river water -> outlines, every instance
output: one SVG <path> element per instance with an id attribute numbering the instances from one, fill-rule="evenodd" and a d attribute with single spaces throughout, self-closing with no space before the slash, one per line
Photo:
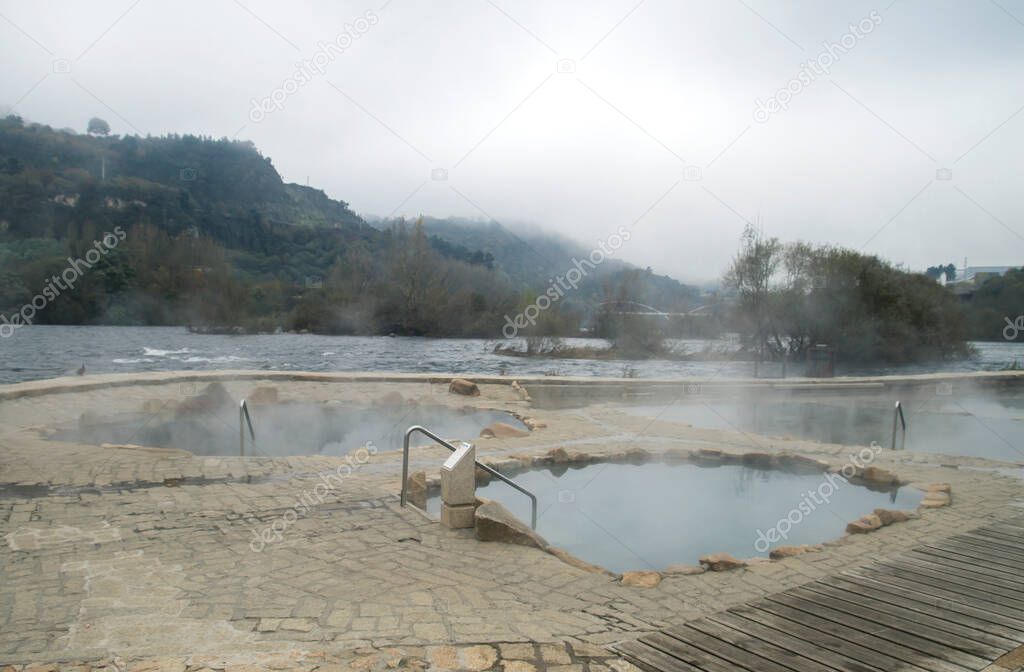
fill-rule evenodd
<path id="1" fill-rule="evenodd" d="M 352 371 L 501 374 L 516 376 L 551 375 L 622 377 L 629 374 L 640 378 L 710 376 L 731 378 L 752 376 L 752 365 L 748 362 L 690 362 L 655 360 L 628 362 L 524 358 L 496 355 L 491 352 L 501 340 L 329 336 L 292 334 L 227 336 L 192 334 L 180 327 L 31 326 L 18 329 L 10 338 L 0 339 L 0 384 L 71 375 L 84 364 L 87 373 L 125 373 L 147 371 L 233 369 L 300 371 Z M 854 375 L 998 370 L 1015 361 L 1024 363 L 1024 343 L 976 343 L 977 356 L 969 360 L 926 366 L 843 369 L 839 354 L 839 374 Z M 708 347 L 729 348 L 729 341 L 681 340 L 675 346 L 696 353 Z M 601 340 L 564 339 L 570 345 L 603 345 Z M 790 375 L 800 373 L 793 366 Z"/>

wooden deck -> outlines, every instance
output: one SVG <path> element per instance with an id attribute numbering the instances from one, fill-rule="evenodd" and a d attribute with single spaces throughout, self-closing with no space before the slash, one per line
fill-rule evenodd
<path id="1" fill-rule="evenodd" d="M 1009 664 L 1006 654 L 1024 645 L 1024 518 L 993 524 L 916 548 L 901 556 L 830 577 L 617 646 L 618 651 L 643 669 L 658 672 L 896 672 L 977 672 L 998 661 L 1013 670 L 1024 661 Z"/>

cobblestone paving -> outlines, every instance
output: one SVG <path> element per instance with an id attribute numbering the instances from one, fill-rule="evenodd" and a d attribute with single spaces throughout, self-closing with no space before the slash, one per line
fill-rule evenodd
<path id="1" fill-rule="evenodd" d="M 181 396 L 179 382 L 7 399 L 0 408 L 0 665 L 55 664 L 61 671 L 80 660 L 83 670 L 362 669 L 627 669 L 601 647 L 783 589 L 1014 513 L 1022 482 L 992 469 L 1020 466 L 908 453 L 886 454 L 875 463 L 913 481 L 952 483 L 955 506 L 925 512 L 920 519 L 827 544 L 825 551 L 723 573 L 667 577 L 654 589 L 631 588 L 611 577 L 579 570 L 538 549 L 475 541 L 470 532 L 446 530 L 415 511 L 398 507 L 401 452 L 382 451 L 327 493 L 324 503 L 305 510 L 300 504 L 343 460 L 322 456 L 282 458 L 196 457 L 184 451 L 89 446 L 44 440 L 38 429 L 74 422 L 83 413 L 137 411 L 144 402 Z M 275 383 L 284 399 L 368 400 L 396 391 L 422 403 L 514 409 L 548 425 L 525 438 L 478 440 L 478 456 L 532 454 L 563 445 L 594 453 L 638 445 L 653 450 L 709 447 L 796 451 L 841 464 L 849 448 L 707 430 L 629 416 L 610 407 L 559 411 L 531 409 L 505 385 L 483 385 L 481 398 L 455 397 L 432 383 Z M 436 470 L 446 453 L 443 449 L 416 448 L 413 467 Z M 260 545 L 259 533 L 278 520 L 282 539 Z M 237 399 L 261 383 L 248 380 L 227 385 Z"/>

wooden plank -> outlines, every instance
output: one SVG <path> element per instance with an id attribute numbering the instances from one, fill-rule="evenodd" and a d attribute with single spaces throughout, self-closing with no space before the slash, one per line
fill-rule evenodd
<path id="1" fill-rule="evenodd" d="M 640 641 L 659 650 L 668 655 L 696 667 L 704 672 L 736 672 L 737 667 L 730 662 L 725 662 L 720 658 L 700 649 L 680 641 L 663 633 L 658 633 L 641 638 Z"/>
<path id="2" fill-rule="evenodd" d="M 717 637 L 708 635 L 692 627 L 695 622 L 691 622 L 684 625 L 666 629 L 663 633 L 669 636 L 689 645 L 699 648 L 723 660 L 750 672 L 792 672 L 791 668 L 785 667 L 763 657 L 749 652 Z"/>
<path id="3" fill-rule="evenodd" d="M 803 588 L 798 588 L 788 592 L 796 597 L 800 597 L 837 611 L 864 619 L 875 624 L 918 636 L 942 646 L 959 650 L 990 661 L 1004 653 L 1007 649 L 974 640 L 969 637 L 935 629 L 903 616 L 895 616 L 868 606 L 847 601 Z"/>
<path id="4" fill-rule="evenodd" d="M 1003 556 L 1003 555 L 964 544 L 947 540 L 941 546 L 929 544 L 922 545 L 920 549 L 928 549 L 942 550 L 955 553 L 966 558 L 971 558 L 979 562 L 987 562 L 1019 572 L 1024 571 L 1024 555 L 1019 559 Z"/>
<path id="5" fill-rule="evenodd" d="M 824 584 L 844 588 L 851 591 L 863 591 L 865 595 L 903 605 L 916 610 L 919 604 L 945 611 L 966 615 L 985 623 L 986 627 L 999 626 L 995 633 L 1020 641 L 1024 641 L 1024 620 L 1010 616 L 1006 616 L 968 604 L 960 598 L 941 597 L 895 585 L 891 582 L 879 582 L 862 578 L 858 580 L 842 576 L 837 576 L 819 580 Z"/>
<path id="6" fill-rule="evenodd" d="M 975 536 L 969 533 L 965 533 L 943 540 L 943 544 L 948 542 L 960 544 L 967 544 L 988 552 L 994 552 L 1011 559 L 1019 559 L 1024 556 L 1024 550 L 1018 548 L 1014 545 L 992 543 L 992 538 Z"/>
<path id="7" fill-rule="evenodd" d="M 769 613 L 787 621 L 795 622 L 804 627 L 826 633 L 857 646 L 870 647 L 872 650 L 908 664 L 927 665 L 928 672 L 976 672 L 977 666 L 963 666 L 931 656 L 918 650 L 906 647 L 899 641 L 894 642 L 888 639 L 880 637 L 876 634 L 859 631 L 841 621 L 837 622 L 784 604 L 765 600 L 758 604 L 758 610 Z M 882 668 L 888 670 L 892 668 Z"/>
<path id="8" fill-rule="evenodd" d="M 878 565 L 872 568 L 873 572 L 882 576 L 899 578 L 905 581 L 924 584 L 974 598 L 987 600 L 994 604 L 1002 607 L 1015 609 L 1020 613 L 1024 613 L 1024 603 L 1015 599 L 979 590 L 971 583 L 964 585 L 932 572 L 927 572 L 918 570 L 912 571 L 908 567 L 900 568 L 891 568 Z"/>
<path id="9" fill-rule="evenodd" d="M 1015 637 L 1005 637 L 999 630 L 998 626 L 963 615 L 949 612 L 920 604 L 916 610 L 905 604 L 895 604 L 889 601 L 869 594 L 869 590 L 856 587 L 857 593 L 843 587 L 834 587 L 818 582 L 805 585 L 805 589 L 894 617 L 906 620 L 925 627 L 963 637 L 992 647 L 1001 653 L 1017 647 L 1021 642 L 1021 635 L 1014 633 Z M 940 635 L 940 640 L 946 640 L 944 636 Z"/>
<path id="10" fill-rule="evenodd" d="M 1010 539 L 1016 539 L 1024 543 L 1024 528 L 1010 523 L 1000 522 L 996 522 L 977 529 L 994 532 L 1004 535 Z"/>
<path id="11" fill-rule="evenodd" d="M 649 672 L 701 672 L 699 669 L 649 646 L 636 641 L 622 643 L 615 647 L 617 651 L 624 655 L 633 663 Z"/>
<path id="12" fill-rule="evenodd" d="M 895 564 L 933 569 L 947 574 L 983 584 L 1020 599 L 1024 599 L 1024 588 L 1015 582 L 1006 580 L 981 572 L 963 568 L 950 561 L 942 562 L 930 559 L 925 556 L 908 556 L 901 556 L 898 560 L 886 564 Z"/>
<path id="13" fill-rule="evenodd" d="M 1009 579 L 1019 579 L 1022 575 L 1023 568 L 1017 568 L 1002 565 L 992 559 L 983 559 L 965 555 L 952 548 L 919 547 L 912 550 L 912 554 L 929 556 L 962 564 L 978 571 L 987 571 L 1000 578 Z"/>
<path id="14" fill-rule="evenodd" d="M 795 652 L 770 642 L 765 641 L 746 632 L 739 631 L 725 624 L 708 619 L 702 619 L 688 623 L 690 627 L 718 640 L 725 642 L 737 648 L 796 672 L 834 672 L 834 668 L 804 657 Z"/>
<path id="15" fill-rule="evenodd" d="M 940 565 L 930 564 L 919 562 L 903 561 L 899 563 L 877 563 L 876 568 L 892 569 L 899 571 L 911 572 L 928 576 L 972 589 L 974 594 L 983 593 L 987 595 L 998 595 L 1017 602 L 1024 602 L 1024 596 L 1018 594 L 1002 587 L 992 585 L 986 582 L 979 582 L 976 577 L 966 576 L 961 573 L 948 571 Z"/>
<path id="16" fill-rule="evenodd" d="M 811 643 L 815 647 L 827 650 L 878 670 L 887 671 L 899 667 L 906 672 L 933 672 L 885 654 L 875 648 L 852 642 L 830 634 L 823 629 L 816 629 L 804 624 L 814 618 L 797 611 L 788 619 L 777 612 L 786 609 L 778 606 L 773 610 L 760 605 L 730 608 L 729 613 L 770 629 L 776 633 Z M 840 626 L 828 621 L 823 621 L 823 627 L 835 629 Z M 913 653 L 912 658 L 920 658 L 920 654 Z M 875 640 L 878 644 L 887 644 L 881 640 Z"/>
<path id="17" fill-rule="evenodd" d="M 1012 620 L 1015 624 L 1024 623 L 1024 612 L 1015 606 L 1005 606 L 994 602 L 985 597 L 980 597 L 973 591 L 934 580 L 928 580 L 924 578 L 913 578 L 901 577 L 868 568 L 861 570 L 848 570 L 841 573 L 837 578 L 846 578 L 859 582 L 873 582 L 883 585 L 884 589 L 897 588 L 913 593 L 924 595 L 948 602 L 967 605 L 977 610 L 993 614 Z"/>
<path id="18" fill-rule="evenodd" d="M 1004 549 L 1010 552 L 1019 553 L 1021 550 L 1021 545 L 1012 541 L 1008 541 L 997 534 L 987 533 L 981 530 L 974 530 L 966 532 L 959 536 L 973 540 L 977 543 Z"/>
<path id="19" fill-rule="evenodd" d="M 857 617 L 845 612 L 838 611 L 817 601 L 812 601 L 787 593 L 769 596 L 768 600 L 804 611 L 838 623 L 844 626 L 885 639 L 924 654 L 962 666 L 973 672 L 982 668 L 991 663 L 990 659 L 960 650 L 908 632 L 903 629 L 874 621 Z"/>
<path id="20" fill-rule="evenodd" d="M 842 672 L 877 672 L 878 668 L 866 664 L 840 655 L 823 647 L 817 639 L 806 641 L 785 632 L 781 632 L 744 618 L 733 612 L 720 612 L 709 619 L 737 631 L 749 634 L 765 642 L 772 643 L 792 653 L 825 665 L 827 669 Z"/>
<path id="21" fill-rule="evenodd" d="M 1011 527 L 1016 528 L 1021 531 L 1023 537 L 1024 535 L 1024 520 L 1018 519 L 1008 519 L 1004 520 L 996 521 L 993 526 L 1007 527 Z"/>

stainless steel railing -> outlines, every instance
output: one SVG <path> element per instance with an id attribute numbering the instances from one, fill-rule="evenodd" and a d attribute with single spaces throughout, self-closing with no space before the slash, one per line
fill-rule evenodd
<path id="1" fill-rule="evenodd" d="M 253 427 L 246 400 L 244 399 L 240 402 L 239 413 L 239 436 L 240 456 L 245 456 L 245 426 L 248 425 L 251 441 L 254 445 L 255 437 Z"/>
<path id="2" fill-rule="evenodd" d="M 895 403 L 893 420 L 891 449 L 896 450 L 896 439 L 898 427 L 901 430 L 901 441 L 900 450 L 905 449 L 906 435 L 906 422 L 901 403 L 898 399 Z"/>
<path id="3" fill-rule="evenodd" d="M 417 432 L 424 435 L 453 452 L 457 450 L 455 446 L 442 439 L 422 426 L 416 425 L 410 427 L 405 431 L 403 446 L 403 458 L 402 483 L 400 505 L 405 508 L 407 501 L 407 496 L 410 440 L 412 434 Z M 531 528 L 536 530 L 537 510 L 537 499 L 535 495 L 489 466 L 477 461 L 475 465 L 530 498 L 532 508 L 531 519 Z"/>

